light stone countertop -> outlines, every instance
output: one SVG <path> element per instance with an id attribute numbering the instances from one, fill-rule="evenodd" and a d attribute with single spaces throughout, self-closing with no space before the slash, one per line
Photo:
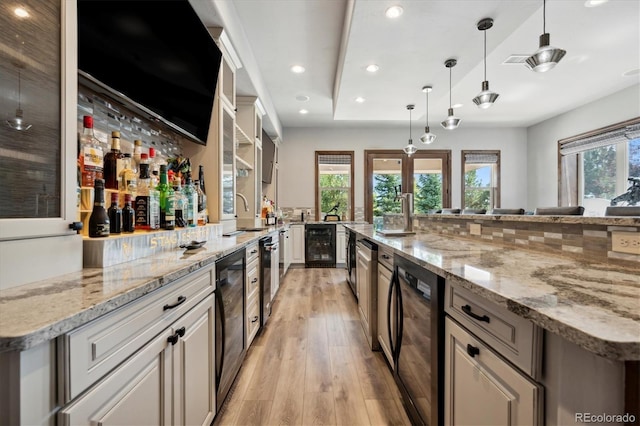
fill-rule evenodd
<path id="1" fill-rule="evenodd" d="M 245 232 L 236 236 L 211 238 L 202 248 L 188 251 L 178 249 L 167 251 L 134 261 L 105 268 L 86 268 L 79 272 L 0 291 L 0 352 L 15 350 L 25 350 L 63 334 L 159 288 L 167 285 L 205 266 L 214 264 L 216 260 L 248 245 L 264 236 L 277 232 L 279 228 L 272 228 L 259 232 Z"/>
<path id="2" fill-rule="evenodd" d="M 613 360 L 640 360 L 640 269 L 578 260 L 514 249 L 433 233 L 422 233 L 406 236 L 384 236 L 374 232 L 372 225 L 346 225 L 351 229 L 370 240 L 391 248 L 398 254 L 453 282 L 566 339 L 594 353 Z"/>

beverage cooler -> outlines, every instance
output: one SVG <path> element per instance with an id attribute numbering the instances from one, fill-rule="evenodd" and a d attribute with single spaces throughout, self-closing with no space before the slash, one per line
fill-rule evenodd
<path id="1" fill-rule="evenodd" d="M 335 224 L 307 224 L 305 227 L 305 267 L 310 268 L 336 268 L 336 228 Z"/>

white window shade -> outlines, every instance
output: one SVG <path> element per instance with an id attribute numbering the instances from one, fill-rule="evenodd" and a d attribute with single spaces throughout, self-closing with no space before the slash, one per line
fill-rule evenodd
<path id="1" fill-rule="evenodd" d="M 322 154 L 318 156 L 318 164 L 325 165 L 351 165 L 351 155 L 331 154 Z"/>
<path id="2" fill-rule="evenodd" d="M 640 138 L 640 123 L 639 123 L 596 135 L 563 143 L 560 148 L 560 154 L 564 156 L 583 152 L 597 148 L 625 142 L 635 139 Z"/>
<path id="3" fill-rule="evenodd" d="M 493 153 L 481 153 L 465 153 L 465 164 L 498 164 L 498 155 Z"/>

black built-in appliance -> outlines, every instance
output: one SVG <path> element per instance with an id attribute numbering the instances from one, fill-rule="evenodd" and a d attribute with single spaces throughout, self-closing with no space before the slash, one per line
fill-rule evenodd
<path id="1" fill-rule="evenodd" d="M 205 144 L 209 130 L 218 74 L 222 55 L 211 35 L 196 13 L 188 0 L 168 0 L 162 1 L 140 0 L 117 1 L 105 0 L 77 0 L 79 83 L 116 101 L 115 108 L 121 103 L 145 119 L 159 120 L 178 133 L 198 143 Z"/>
<path id="2" fill-rule="evenodd" d="M 305 267 L 310 268 L 318 268 L 322 267 L 331 268 L 336 268 L 336 228 L 335 224 L 330 224 L 319 223 L 315 224 L 305 224 Z"/>
<path id="3" fill-rule="evenodd" d="M 357 300 L 356 285 L 356 267 L 357 263 L 356 258 L 356 234 L 354 231 L 347 229 L 347 236 L 348 234 L 347 243 L 346 258 L 347 276 L 347 280 L 354 295 Z"/>
<path id="4" fill-rule="evenodd" d="M 444 336 L 444 279 L 396 254 L 394 261 L 394 269 L 387 299 L 389 316 L 387 320 L 387 331 L 389 335 L 394 367 L 393 374 L 401 394 L 403 404 L 413 425 L 426 425 L 435 426 L 443 424 Z"/>
<path id="5" fill-rule="evenodd" d="M 261 277 L 260 284 L 260 316 L 262 320 L 262 327 L 266 324 L 271 312 L 271 290 L 273 261 L 275 256 L 276 262 L 278 262 L 277 239 L 275 243 L 273 237 L 269 236 L 259 239 L 260 255 L 260 273 Z M 276 271 L 278 271 L 277 263 L 276 264 Z"/>
<path id="6" fill-rule="evenodd" d="M 215 336 L 216 342 L 215 352 L 216 390 L 217 409 L 220 409 L 238 372 L 246 354 L 244 321 L 245 315 L 245 308 L 244 304 L 245 296 L 245 249 L 235 252 L 220 259 L 216 263 L 216 288 L 215 292 L 216 306 Z"/>

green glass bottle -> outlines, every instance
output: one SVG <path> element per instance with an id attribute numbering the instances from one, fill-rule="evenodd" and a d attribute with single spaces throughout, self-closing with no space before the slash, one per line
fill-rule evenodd
<path id="1" fill-rule="evenodd" d="M 156 189 L 157 189 L 160 195 L 160 226 L 162 229 L 171 230 L 175 229 L 175 194 L 173 189 L 168 182 L 167 165 L 160 165 L 160 183 Z"/>

